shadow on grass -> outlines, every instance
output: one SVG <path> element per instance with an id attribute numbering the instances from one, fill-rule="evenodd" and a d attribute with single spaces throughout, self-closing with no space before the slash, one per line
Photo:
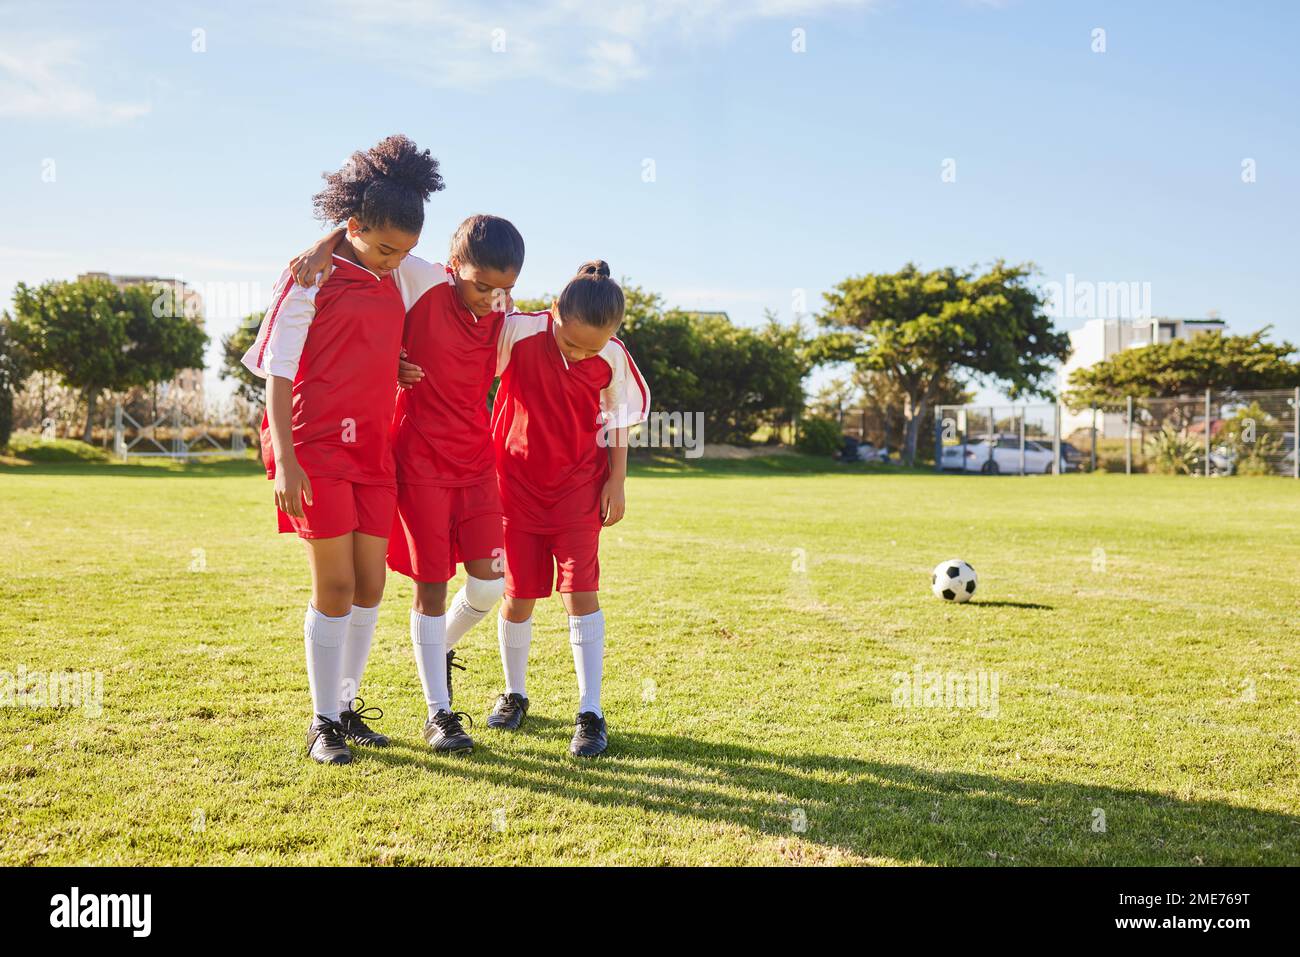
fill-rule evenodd
<path id="1" fill-rule="evenodd" d="M 202 459 L 180 462 L 159 458 L 125 463 L 116 460 L 108 461 L 33 461 L 22 464 L 0 464 L 0 475 L 11 476 L 114 477 L 146 478 L 219 477 L 246 477 L 252 475 L 265 476 L 265 470 L 256 458 L 224 458 Z"/>
<path id="2" fill-rule="evenodd" d="M 1005 600 L 987 600 L 973 599 L 966 604 L 971 607 L 998 608 L 1014 608 L 1028 610 L 1054 610 L 1054 606 L 1031 602 L 1024 602 Z"/>
<path id="3" fill-rule="evenodd" d="M 836 475 L 933 475 L 932 470 L 865 463 L 841 464 L 831 459 L 797 454 L 777 454 L 737 460 L 691 459 L 659 453 L 654 455 L 637 455 L 630 460 L 629 469 L 633 476 L 656 477 L 680 476 L 713 478 Z M 0 475 L 162 477 L 238 477 L 265 473 L 257 457 L 245 457 L 177 462 L 163 458 L 139 459 L 126 463 L 116 460 L 0 460 Z"/>
<path id="4" fill-rule="evenodd" d="M 812 456 L 800 453 L 774 453 L 739 459 L 688 459 L 681 453 L 657 453 L 629 455 L 629 471 L 630 475 L 663 476 L 680 475 L 698 477 L 835 475 L 934 475 L 934 469 L 862 462 L 842 463 L 829 457 Z"/>
<path id="5" fill-rule="evenodd" d="M 611 751 L 600 760 L 581 762 L 566 755 L 571 726 L 556 720 L 539 722 L 531 715 L 526 733 L 555 754 L 523 756 L 493 751 L 494 732 L 478 731 L 475 754 L 442 759 L 415 748 L 365 752 L 364 759 L 416 765 L 498 787 L 519 788 L 616 812 L 620 806 L 744 828 L 756 838 L 796 838 L 863 856 L 930 864 L 1135 865 L 1293 864 L 1300 853 L 1300 817 L 1208 801 L 1184 801 L 1158 793 L 1057 781 L 1019 781 L 978 773 L 929 771 L 905 765 L 812 753 L 778 754 L 746 745 L 705 742 L 678 736 L 612 731 Z"/>

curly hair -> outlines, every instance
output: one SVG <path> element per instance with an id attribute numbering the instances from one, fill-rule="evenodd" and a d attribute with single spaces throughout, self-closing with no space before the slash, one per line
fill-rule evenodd
<path id="1" fill-rule="evenodd" d="M 451 240 L 449 254 L 451 258 L 474 266 L 508 272 L 517 272 L 522 269 L 525 251 L 523 238 L 514 225 L 504 218 L 485 214 L 477 214 L 466 219 L 459 225 Z"/>
<path id="2" fill-rule="evenodd" d="M 618 325 L 623 320 L 625 305 L 624 295 L 618 284 L 611 279 L 609 264 L 602 260 L 593 260 L 583 264 L 561 293 L 558 300 L 559 314 L 566 320 L 573 320 L 600 328 Z"/>
<path id="3" fill-rule="evenodd" d="M 431 194 L 444 188 L 437 159 L 427 150 L 422 151 L 405 135 L 397 134 L 386 138 L 368 150 L 354 152 L 342 168 L 335 172 L 322 174 L 327 186 L 312 198 L 316 217 L 328 223 L 337 224 L 355 216 L 366 228 L 394 227 L 412 233 L 420 233 L 424 219 L 424 203 Z"/>

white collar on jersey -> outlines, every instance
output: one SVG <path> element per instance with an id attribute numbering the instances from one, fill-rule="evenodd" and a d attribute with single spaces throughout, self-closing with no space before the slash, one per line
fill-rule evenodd
<path id="1" fill-rule="evenodd" d="M 360 269 L 366 272 L 372 276 L 378 281 L 382 281 L 381 277 L 365 267 L 351 260 L 334 253 L 332 257 L 338 261 Z"/>

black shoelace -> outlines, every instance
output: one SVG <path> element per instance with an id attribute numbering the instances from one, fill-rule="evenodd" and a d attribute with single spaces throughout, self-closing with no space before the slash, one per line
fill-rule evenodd
<path id="1" fill-rule="evenodd" d="M 356 723 L 361 724 L 364 728 L 365 722 L 372 721 L 377 721 L 383 719 L 384 713 L 380 707 L 374 706 L 366 707 L 364 699 L 357 697 L 353 701 L 354 706 L 348 710 L 356 718 Z"/>
<path id="2" fill-rule="evenodd" d="M 451 669 L 454 668 L 463 671 L 467 670 L 465 665 L 460 663 L 465 660 L 457 656 L 454 649 L 448 652 L 447 657 L 448 675 L 450 678 Z"/>
<path id="3" fill-rule="evenodd" d="M 518 697 L 514 695 L 503 695 L 500 696 L 500 703 L 498 707 L 498 713 L 508 717 L 511 717 L 522 710 L 522 700 Z"/>
<path id="4" fill-rule="evenodd" d="M 472 717 L 465 712 L 441 710 L 434 716 L 433 721 L 444 734 L 449 736 L 464 734 L 464 729 L 460 719 L 464 718 L 473 727 Z"/>
<path id="5" fill-rule="evenodd" d="M 344 729 L 340 723 L 320 716 L 321 724 L 319 731 L 320 737 L 328 748 L 334 748 L 345 747 L 346 741 Z"/>
<path id="6" fill-rule="evenodd" d="M 578 723 L 580 732 L 583 737 L 592 738 L 598 738 L 600 734 L 600 718 L 593 712 L 584 712 L 578 716 Z"/>

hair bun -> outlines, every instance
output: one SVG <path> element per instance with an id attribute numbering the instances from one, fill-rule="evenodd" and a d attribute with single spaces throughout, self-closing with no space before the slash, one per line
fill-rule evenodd
<path id="1" fill-rule="evenodd" d="M 421 150 L 408 138 L 400 133 L 385 138 L 366 152 L 366 156 L 376 173 L 400 187 L 418 192 L 423 200 L 427 200 L 430 194 L 442 190 L 444 186 L 439 170 L 438 160 L 432 156 L 429 150 Z"/>
<path id="2" fill-rule="evenodd" d="M 593 260 L 585 263 L 579 268 L 577 276 L 593 276 L 599 278 L 610 278 L 610 269 L 608 263 L 603 260 Z"/>

